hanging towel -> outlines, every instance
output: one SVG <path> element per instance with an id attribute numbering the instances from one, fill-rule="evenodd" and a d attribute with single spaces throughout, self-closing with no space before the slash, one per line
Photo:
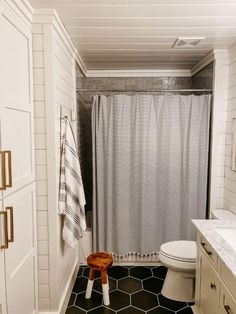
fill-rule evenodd
<path id="1" fill-rule="evenodd" d="M 63 239 L 69 246 L 74 247 L 78 243 L 78 239 L 82 237 L 83 233 L 86 229 L 86 225 L 85 212 L 84 205 L 86 204 L 83 186 L 79 161 L 76 146 L 75 140 L 72 127 L 68 117 L 64 117 L 64 131 L 62 134 L 61 159 L 60 176 L 59 199 L 59 214 L 64 215 L 64 224 L 62 234 Z"/>

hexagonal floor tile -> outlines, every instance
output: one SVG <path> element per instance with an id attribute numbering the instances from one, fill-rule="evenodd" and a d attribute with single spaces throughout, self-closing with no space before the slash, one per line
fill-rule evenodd
<path id="1" fill-rule="evenodd" d="M 120 279 L 128 276 L 128 269 L 126 267 L 118 266 L 115 266 L 111 267 L 108 271 L 108 276 L 114 279 Z"/>
<path id="2" fill-rule="evenodd" d="M 72 292 L 71 297 L 70 295 L 70 299 L 68 303 L 68 306 L 72 306 L 74 303 L 76 296 L 76 294 Z"/>
<path id="3" fill-rule="evenodd" d="M 157 297 L 153 294 L 146 291 L 141 291 L 131 295 L 131 305 L 132 305 L 142 310 L 146 311 L 158 306 L 158 302 Z"/>
<path id="4" fill-rule="evenodd" d="M 164 266 L 158 266 L 160 267 L 156 267 L 152 269 L 153 273 L 154 276 L 162 279 L 165 279 L 167 271 L 167 268 Z"/>
<path id="5" fill-rule="evenodd" d="M 80 266 L 79 270 L 77 274 L 77 277 L 83 276 L 82 275 L 84 268 L 83 266 Z"/>
<path id="6" fill-rule="evenodd" d="M 101 279 L 99 278 L 95 280 L 94 281 L 93 289 L 97 291 L 98 292 L 102 293 L 102 286 Z M 116 290 L 117 286 L 117 281 L 111 278 L 107 279 L 109 280 L 109 291 L 111 292 L 115 290 Z"/>
<path id="7" fill-rule="evenodd" d="M 110 305 L 108 307 L 116 311 L 120 310 L 130 305 L 130 299 L 129 295 L 121 291 L 117 291 L 117 290 L 110 293 L 109 292 L 110 300 Z"/>
<path id="8" fill-rule="evenodd" d="M 74 306 L 68 308 L 67 309 L 65 314 L 86 314 L 86 312 Z"/>
<path id="9" fill-rule="evenodd" d="M 178 310 L 178 314 L 193 314 L 193 312 L 191 308 L 189 307 L 187 307 L 183 309 L 179 311 Z"/>
<path id="10" fill-rule="evenodd" d="M 133 277 L 140 279 L 144 279 L 152 276 L 152 273 L 150 268 L 142 267 L 143 266 L 138 266 L 136 267 L 135 267 L 131 269 L 130 270 L 130 275 Z"/>
<path id="11" fill-rule="evenodd" d="M 128 293 L 133 293 L 138 291 L 142 289 L 141 281 L 137 279 L 131 277 L 127 277 L 118 281 L 118 289 L 122 291 L 124 291 Z"/>
<path id="12" fill-rule="evenodd" d="M 138 309 L 134 307 L 130 306 L 131 307 L 128 307 L 122 310 L 117 312 L 119 314 L 144 314 L 145 312 Z"/>
<path id="13" fill-rule="evenodd" d="M 73 292 L 78 293 L 86 291 L 87 285 L 87 281 L 89 280 L 83 277 L 78 277 L 76 280 L 76 281 L 73 288 Z"/>
<path id="14" fill-rule="evenodd" d="M 187 303 L 185 302 L 181 302 L 172 300 L 165 297 L 161 294 L 158 295 L 159 303 L 159 304 L 165 308 L 166 308 L 173 311 L 177 311 L 186 307 L 187 305 Z"/>
<path id="15" fill-rule="evenodd" d="M 160 293 L 164 282 L 163 280 L 153 277 L 149 277 L 151 278 L 146 279 L 143 281 L 143 285 L 144 289 L 154 293 L 156 294 Z"/>
<path id="16" fill-rule="evenodd" d="M 158 307 L 147 312 L 147 314 L 173 314 L 174 312 L 160 306 L 158 306 Z"/>
<path id="17" fill-rule="evenodd" d="M 89 277 L 89 273 L 90 269 L 89 267 L 85 267 L 83 271 L 83 276 L 87 278 Z M 95 271 L 95 278 L 100 278 L 101 276 L 101 275 L 100 271 Z"/>
<path id="18" fill-rule="evenodd" d="M 87 312 L 90 314 L 90 313 L 93 314 L 115 314 L 116 312 L 110 309 L 103 306 L 98 308 L 97 308 Z"/>
<path id="19" fill-rule="evenodd" d="M 98 293 L 95 291 L 93 291 L 90 299 L 85 299 L 85 293 L 78 294 L 75 303 L 75 305 L 79 307 L 84 310 L 88 311 L 97 307 L 102 306 L 102 295 Z"/>

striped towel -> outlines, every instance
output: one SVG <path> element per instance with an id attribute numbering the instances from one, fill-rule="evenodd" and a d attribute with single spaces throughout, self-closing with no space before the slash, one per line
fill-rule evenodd
<path id="1" fill-rule="evenodd" d="M 78 243 L 78 239 L 82 237 L 83 233 L 86 229 L 86 225 L 84 205 L 86 204 L 83 186 L 79 161 L 76 146 L 75 140 L 72 127 L 68 117 L 64 117 L 64 131 L 62 134 L 61 161 L 60 176 L 59 199 L 59 214 L 64 215 L 64 224 L 62 234 L 63 239 L 69 246 L 74 247 Z"/>

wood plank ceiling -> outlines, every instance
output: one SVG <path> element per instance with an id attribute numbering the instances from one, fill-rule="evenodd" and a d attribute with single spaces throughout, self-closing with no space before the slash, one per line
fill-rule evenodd
<path id="1" fill-rule="evenodd" d="M 151 69 L 190 69 L 205 55 L 213 48 L 226 48 L 236 42 L 236 0 L 108 0 L 31 0 L 33 7 L 55 8 L 59 14 L 88 70 L 123 70 L 128 69 L 132 70 Z M 178 37 L 195 37 L 204 36 L 204 40 L 195 48 L 176 49 L 172 47 Z"/>

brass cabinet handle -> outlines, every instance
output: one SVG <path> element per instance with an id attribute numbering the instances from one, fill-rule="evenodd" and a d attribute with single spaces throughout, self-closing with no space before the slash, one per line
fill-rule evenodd
<path id="1" fill-rule="evenodd" d="M 6 177 L 5 162 L 5 153 L 4 151 L 0 151 L 1 161 L 1 167 L 2 179 L 1 177 L 2 183 L 2 187 L 1 185 L 0 190 L 6 190 Z"/>
<path id="2" fill-rule="evenodd" d="M 201 241 L 201 245 L 207 254 L 210 256 L 212 255 L 212 252 L 207 249 L 206 247 L 206 243 L 202 242 Z"/>
<path id="3" fill-rule="evenodd" d="M 231 314 L 233 314 L 229 305 L 224 305 L 224 310 L 225 308 L 226 313 Z"/>
<path id="4" fill-rule="evenodd" d="M 11 152 L 10 150 L 6 150 L 5 152 L 4 150 L 5 157 L 7 154 L 8 166 L 8 181 L 9 181 L 7 185 L 6 183 L 6 187 L 12 187 L 12 159 Z M 5 160 L 6 162 L 6 157 Z"/>
<path id="5" fill-rule="evenodd" d="M 13 208 L 11 205 L 10 207 L 6 207 L 6 211 L 9 211 L 10 213 L 10 238 L 8 238 L 8 242 L 14 242 L 14 219 L 13 212 Z"/>
<path id="6" fill-rule="evenodd" d="M 0 211 L 0 215 L 3 215 L 3 230 L 4 242 L 5 242 L 4 244 L 0 246 L 1 249 L 7 249 L 8 247 L 8 225 L 7 212 L 5 211 Z"/>

